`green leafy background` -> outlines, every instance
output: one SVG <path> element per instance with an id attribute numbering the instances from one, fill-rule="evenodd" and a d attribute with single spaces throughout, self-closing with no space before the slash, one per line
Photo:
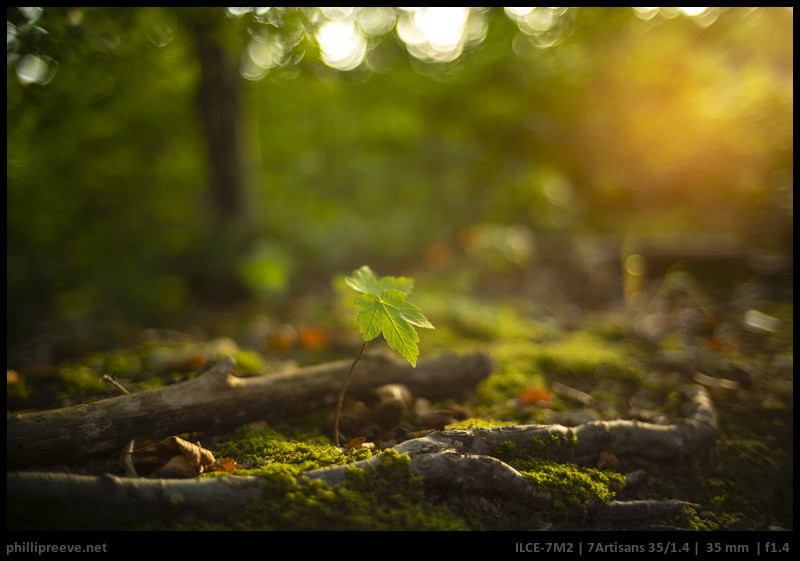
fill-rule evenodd
<path id="1" fill-rule="evenodd" d="M 300 21 L 328 18 L 321 9 L 272 8 L 263 13 L 207 8 L 127 7 L 46 7 L 42 11 L 10 9 L 7 75 L 7 323 L 10 350 L 116 344 L 141 327 L 184 328 L 208 324 L 208 316 L 246 306 L 277 316 L 297 293 L 327 290 L 331 276 L 366 263 L 399 275 L 438 271 L 456 257 L 469 257 L 472 271 L 455 286 L 469 288 L 486 272 L 517 273 L 539 267 L 547 252 L 573 240 L 623 238 L 633 233 L 698 231 L 734 234 L 770 250 L 791 255 L 793 147 L 793 19 L 787 8 L 715 8 L 691 17 L 666 8 L 646 16 L 629 8 L 540 8 L 543 20 L 553 23 L 543 36 L 499 7 L 471 10 L 479 37 L 451 62 L 427 63 L 413 57 L 393 29 L 372 41 L 367 64 L 347 73 L 326 66 L 312 33 L 294 34 Z M 216 205 L 209 192 L 208 140 L 197 115 L 201 69 L 188 20 L 214 24 L 207 40 L 237 68 L 255 45 L 278 45 L 292 56 L 256 79 L 239 78 L 244 209 L 226 227 L 215 223 Z M 49 74 L 32 83 L 24 71 L 25 55 L 45 62 Z"/>

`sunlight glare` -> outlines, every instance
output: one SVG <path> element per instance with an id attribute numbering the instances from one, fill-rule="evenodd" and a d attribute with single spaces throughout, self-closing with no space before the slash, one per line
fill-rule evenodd
<path id="1" fill-rule="evenodd" d="M 418 59 L 436 62 L 449 62 L 458 58 L 461 54 L 468 39 L 468 21 L 471 9 L 463 7 L 423 7 L 410 9 L 408 13 L 399 20 L 397 26 L 397 31 L 410 53 Z"/>
<path id="2" fill-rule="evenodd" d="M 504 7 L 505 15 L 517 24 L 521 32 L 530 38 L 531 43 L 540 48 L 552 47 L 560 43 L 569 32 L 568 18 L 563 17 L 569 12 L 569 7 Z"/>
<path id="3" fill-rule="evenodd" d="M 678 7 L 678 10 L 684 14 L 691 17 L 698 16 L 704 12 L 708 7 Z"/>
<path id="4" fill-rule="evenodd" d="M 645 21 L 648 21 L 654 18 L 659 12 L 659 7 L 633 7 L 636 16 Z"/>
<path id="5" fill-rule="evenodd" d="M 47 57 L 40 57 L 32 55 L 24 55 L 19 61 L 16 66 L 16 70 L 17 76 L 21 83 L 26 85 L 31 84 L 45 85 L 49 83 L 55 74 L 58 65 L 54 60 Z"/>
<path id="6" fill-rule="evenodd" d="M 249 43 L 247 49 L 240 72 L 245 78 L 255 81 L 262 78 L 273 68 L 285 66 L 288 62 L 291 54 L 291 48 L 280 35 L 272 36 L 266 33 L 262 36 L 254 34 Z"/>
<path id="7" fill-rule="evenodd" d="M 324 62 L 329 66 L 336 69 L 345 71 L 354 69 L 359 66 L 364 59 L 366 51 L 366 41 L 353 22 L 341 20 L 325 21 L 319 28 L 316 35 Z"/>
<path id="8" fill-rule="evenodd" d="M 708 27 L 716 21 L 720 14 L 728 8 L 710 7 L 633 7 L 634 12 L 638 18 L 644 21 L 651 21 L 657 16 L 663 19 L 671 19 L 680 16 L 688 17 L 694 23 L 702 28 Z"/>
<path id="9" fill-rule="evenodd" d="M 378 37 L 390 32 L 395 24 L 395 14 L 390 8 L 382 7 L 363 7 L 358 12 L 356 19 L 359 27 L 366 35 Z"/>
<path id="10" fill-rule="evenodd" d="M 417 26 L 426 36 L 429 42 L 434 46 L 443 50 L 451 49 L 461 41 L 468 13 L 467 9 L 463 7 L 430 7 L 414 13 L 414 21 Z"/>

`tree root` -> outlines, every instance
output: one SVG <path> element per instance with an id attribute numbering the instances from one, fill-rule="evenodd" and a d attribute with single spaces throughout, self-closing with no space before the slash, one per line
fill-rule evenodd
<path id="1" fill-rule="evenodd" d="M 701 510 L 701 505 L 679 500 L 633 500 L 631 501 L 611 501 L 604 503 L 597 501 L 591 502 L 587 509 L 589 518 L 611 521 L 631 520 L 642 521 L 662 519 L 676 514 L 687 507 L 696 510 Z"/>
<path id="2" fill-rule="evenodd" d="M 574 443 L 574 457 L 589 456 L 602 452 L 637 455 L 653 459 L 682 458 L 709 448 L 716 437 L 717 425 L 715 413 L 705 390 L 699 386 L 690 391 L 689 416 L 671 425 L 657 425 L 623 420 L 590 422 L 573 428 L 556 425 L 525 425 L 440 431 L 398 444 L 392 450 L 409 456 L 411 468 L 429 490 L 447 490 L 457 493 L 499 494 L 534 509 L 544 509 L 552 503 L 549 494 L 536 488 L 517 470 L 492 455 L 493 450 L 505 443 L 527 448 L 533 438 L 545 442 Z M 35 473 L 8 473 L 7 513 L 10 520 L 37 520 L 43 517 L 85 520 L 89 522 L 140 520 L 178 520 L 187 515 L 218 520 L 260 498 L 261 478 L 231 476 L 190 481 L 134 479 Z M 663 518 L 687 507 L 699 509 L 699 505 L 681 501 L 612 501 L 608 503 L 592 500 L 587 506 L 587 516 L 607 520 L 642 520 Z M 332 485 L 343 482 L 347 469 L 369 469 L 381 461 L 380 455 L 360 462 L 302 472 L 297 481 L 320 479 Z M 629 486 L 641 485 L 643 474 L 635 471 L 626 478 Z"/>
<path id="3" fill-rule="evenodd" d="M 546 508 L 550 503 L 549 494 L 533 487 L 519 471 L 492 456 L 492 450 L 507 442 L 526 449 L 531 440 L 568 442 L 574 438 L 574 457 L 580 458 L 607 452 L 617 455 L 630 454 L 651 459 L 681 458 L 708 449 L 716 437 L 717 427 L 716 415 L 705 388 L 698 386 L 690 390 L 689 417 L 671 425 L 658 425 L 628 420 L 596 421 L 569 428 L 559 425 L 516 425 L 491 428 L 478 427 L 467 430 L 445 430 L 401 443 L 392 449 L 410 456 L 412 470 L 423 479 L 429 488 L 449 488 L 457 492 L 488 489 L 524 503 L 529 502 L 535 508 Z M 686 506 L 698 506 L 678 501 L 636 501 L 604 505 L 598 511 L 613 519 L 625 518 L 632 512 L 634 518 L 648 518 Z M 356 463 L 319 469 L 302 473 L 300 478 L 321 479 L 332 485 L 343 482 L 347 468 L 368 469 L 381 460 L 377 456 Z M 644 472 L 635 472 L 626 478 L 628 486 L 639 486 Z"/>

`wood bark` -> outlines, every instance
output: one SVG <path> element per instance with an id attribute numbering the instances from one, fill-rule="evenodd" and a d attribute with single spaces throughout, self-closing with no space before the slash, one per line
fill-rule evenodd
<path id="1" fill-rule="evenodd" d="M 123 527 L 127 524 L 160 522 L 171 523 L 204 520 L 222 520 L 240 511 L 261 497 L 263 480 L 256 477 L 226 477 L 191 479 L 163 479 L 127 478 L 112 476 L 89 476 L 60 473 L 38 472 L 7 473 L 7 524 L 10 529 L 29 529 L 50 530 L 63 528 L 67 524 L 87 528 L 99 526 L 104 529 Z"/>
<path id="2" fill-rule="evenodd" d="M 96 456 L 119 453 L 134 436 L 143 435 L 156 439 L 191 431 L 224 430 L 259 420 L 268 420 L 305 412 L 314 407 L 334 405 L 352 361 L 346 360 L 301 368 L 291 371 L 246 378 L 233 376 L 234 359 L 227 357 L 193 380 L 131 395 L 116 397 L 60 409 L 7 417 L 7 469 L 15 470 L 35 466 L 72 463 Z M 354 375 L 347 395 L 357 398 L 365 396 L 374 388 L 385 384 L 402 383 L 416 396 L 438 399 L 449 396 L 456 397 L 489 375 L 493 366 L 488 356 L 480 353 L 460 356 L 447 354 L 420 360 L 416 368 L 383 352 L 363 356 Z"/>
<path id="3" fill-rule="evenodd" d="M 532 438 L 546 441 L 555 436 L 564 442 L 575 438 L 574 454 L 576 458 L 590 457 L 603 452 L 619 455 L 634 455 L 656 460 L 678 459 L 707 450 L 714 442 L 718 429 L 715 411 L 706 390 L 699 385 L 689 391 L 688 417 L 669 425 L 659 425 L 627 420 L 593 421 L 571 428 L 558 425 L 516 425 L 500 427 L 446 430 L 401 443 L 393 448 L 398 452 L 410 455 L 412 469 L 429 483 L 451 486 L 457 489 L 470 488 L 491 488 L 510 496 L 523 497 L 530 496 L 534 502 L 547 503 L 547 497 L 537 493 L 517 470 L 489 456 L 492 449 L 503 443 L 511 443 L 526 449 Z M 304 473 L 304 477 L 323 480 L 332 485 L 343 481 L 346 469 L 353 467 L 370 467 L 380 460 L 378 456 L 349 465 L 329 467 Z"/>
<path id="4" fill-rule="evenodd" d="M 710 447 L 716 437 L 716 417 L 705 389 L 697 388 L 690 392 L 689 417 L 667 426 L 619 421 L 592 422 L 572 428 L 555 425 L 525 425 L 440 431 L 396 445 L 393 450 L 409 455 L 412 470 L 423 479 L 427 488 L 438 488 L 456 492 L 499 493 L 537 510 L 552 504 L 547 493 L 534 488 L 519 471 L 488 454 L 503 441 L 525 446 L 534 438 L 549 440 L 554 436 L 563 439 L 575 438 L 575 451 L 586 454 L 602 451 L 617 454 L 632 454 L 657 459 L 698 453 Z M 222 519 L 259 499 L 262 482 L 260 478 L 230 476 L 213 479 L 185 480 L 141 479 L 44 473 L 7 473 L 7 513 L 10 520 L 23 527 L 27 522 L 40 528 L 51 520 L 80 519 L 88 524 L 112 520 L 116 522 L 165 520 L 171 522 L 195 518 Z M 607 504 L 593 502 L 586 507 L 589 517 L 615 520 L 630 519 L 643 520 L 663 517 L 688 507 L 699 509 L 700 505 L 677 500 L 661 501 L 613 501 Z M 304 472 L 297 479 L 320 479 L 331 485 L 343 482 L 346 469 L 374 467 L 381 459 L 376 456 L 359 462 Z M 627 477 L 632 486 L 641 484 L 642 472 L 634 472 Z"/>

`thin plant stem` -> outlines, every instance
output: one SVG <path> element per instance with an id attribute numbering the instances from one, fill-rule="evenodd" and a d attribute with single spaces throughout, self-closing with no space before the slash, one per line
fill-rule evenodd
<path id="1" fill-rule="evenodd" d="M 339 447 L 339 421 L 344 399 L 348 388 L 356 365 L 364 354 L 368 343 L 365 340 L 360 352 L 354 361 L 350 368 L 348 376 L 339 398 L 334 420 L 334 442 L 336 447 Z"/>

